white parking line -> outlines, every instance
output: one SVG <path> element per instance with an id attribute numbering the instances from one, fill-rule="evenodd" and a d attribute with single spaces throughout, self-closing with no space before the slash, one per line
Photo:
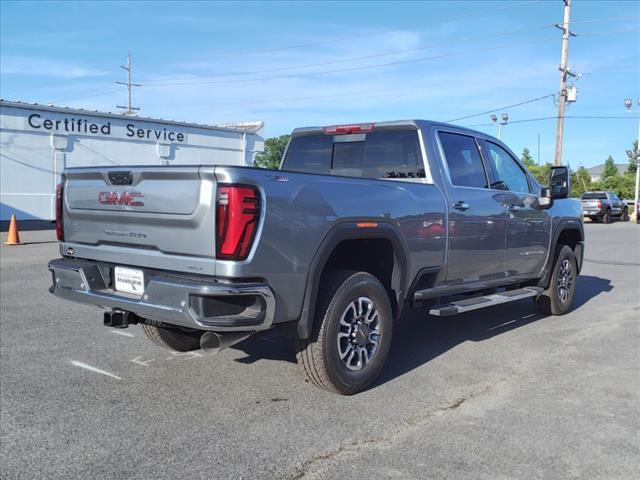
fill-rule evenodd
<path id="1" fill-rule="evenodd" d="M 135 358 L 129 361 L 137 364 L 140 365 L 147 367 L 148 365 L 156 359 L 145 360 L 147 361 L 141 360 L 143 356 L 138 356 Z"/>
<path id="2" fill-rule="evenodd" d="M 104 370 L 102 370 L 84 363 L 73 360 L 69 361 L 73 365 L 81 368 L 108 376 L 121 381 L 121 377 L 118 376 Z"/>
<path id="3" fill-rule="evenodd" d="M 134 336 L 136 335 L 126 332 L 116 329 L 117 330 L 111 330 L 111 333 L 116 334 L 132 338 L 136 337 Z"/>
<path id="4" fill-rule="evenodd" d="M 530 318 L 536 315 L 535 313 L 531 313 L 533 314 L 526 315 L 521 318 L 524 319 Z"/>
<path id="5" fill-rule="evenodd" d="M 518 321 L 519 320 L 515 319 L 504 323 L 497 326 L 492 327 L 487 330 L 489 331 L 500 328 Z"/>

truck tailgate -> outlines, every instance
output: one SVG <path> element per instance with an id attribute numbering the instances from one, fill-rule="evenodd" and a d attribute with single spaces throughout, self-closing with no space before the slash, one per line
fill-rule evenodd
<path id="1" fill-rule="evenodd" d="M 63 252 L 71 246 L 76 257 L 179 271 L 214 274 L 215 242 L 215 183 L 214 167 L 185 166 L 181 167 L 153 167 L 87 168 L 70 169 L 66 171 L 64 185 L 64 237 Z"/>

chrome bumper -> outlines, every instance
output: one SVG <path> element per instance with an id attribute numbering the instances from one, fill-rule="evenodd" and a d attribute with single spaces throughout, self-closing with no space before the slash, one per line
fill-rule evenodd
<path id="1" fill-rule="evenodd" d="M 143 269 L 145 276 L 145 294 L 141 297 L 116 291 L 111 286 L 112 266 L 90 261 L 63 258 L 50 261 L 48 266 L 54 280 L 49 292 L 59 297 L 82 303 L 108 308 L 114 308 L 132 312 L 139 316 L 183 327 L 219 332 L 234 331 L 258 331 L 270 328 L 273 322 L 275 309 L 275 300 L 271 290 L 267 285 L 256 283 L 229 283 L 186 275 L 175 275 Z M 240 305 L 232 305 L 233 313 L 215 312 L 215 305 L 225 306 L 225 301 L 241 300 Z M 207 302 L 214 307 L 203 307 Z"/>

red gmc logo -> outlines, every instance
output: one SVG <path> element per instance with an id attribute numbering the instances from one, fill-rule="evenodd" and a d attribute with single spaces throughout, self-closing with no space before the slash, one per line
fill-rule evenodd
<path id="1" fill-rule="evenodd" d="M 98 193 L 98 200 L 101 205 L 116 205 L 138 207 L 144 206 L 144 202 L 136 199 L 141 198 L 145 195 L 140 192 L 118 192 L 104 191 Z"/>

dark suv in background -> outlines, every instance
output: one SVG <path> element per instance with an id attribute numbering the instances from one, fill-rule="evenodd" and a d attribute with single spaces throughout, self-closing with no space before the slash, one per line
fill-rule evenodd
<path id="1" fill-rule="evenodd" d="M 602 191 L 584 192 L 581 198 L 582 207 L 584 216 L 595 222 L 610 223 L 614 216 L 618 217 L 623 221 L 629 221 L 628 207 L 625 201 L 620 199 L 615 193 Z"/>

